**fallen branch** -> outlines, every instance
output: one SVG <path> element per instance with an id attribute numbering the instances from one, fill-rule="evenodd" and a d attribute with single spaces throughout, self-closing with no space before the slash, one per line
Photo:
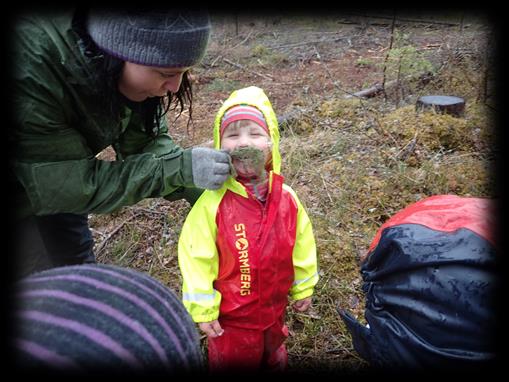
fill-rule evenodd
<path id="1" fill-rule="evenodd" d="M 412 75 L 408 75 L 402 78 L 389 81 L 384 86 L 378 83 L 368 88 L 362 90 L 355 93 L 347 93 L 346 98 L 358 97 L 359 98 L 369 98 L 375 96 L 404 81 L 418 79 L 424 79 L 429 82 L 429 75 L 427 78 L 427 73 L 418 76 Z"/>
<path id="2" fill-rule="evenodd" d="M 214 66 L 218 60 L 223 56 L 221 54 L 219 55 L 213 60 L 212 61 L 209 66 L 211 67 L 215 67 Z"/>
<path id="3" fill-rule="evenodd" d="M 167 216 L 168 214 L 167 212 L 154 210 L 146 208 L 139 207 L 135 207 L 131 210 L 138 211 L 137 213 L 138 215 L 142 214 L 142 212 L 159 215 L 163 216 Z"/>
<path id="4" fill-rule="evenodd" d="M 95 252 L 96 256 L 100 255 L 100 254 L 104 249 L 108 241 L 127 223 L 135 218 L 141 214 L 142 213 L 135 213 L 128 218 L 126 219 L 112 231 L 108 234 L 108 235 L 101 243 Z"/>
<path id="5" fill-rule="evenodd" d="M 261 73 L 248 69 L 240 64 L 233 62 L 225 58 L 223 58 L 223 61 L 235 67 L 254 74 L 271 80 L 272 81 L 274 80 L 272 76 L 270 75 Z"/>
<path id="6" fill-rule="evenodd" d="M 279 115 L 277 119 L 280 131 L 281 130 L 285 130 L 289 127 L 295 122 L 300 120 L 302 115 L 306 112 L 304 109 L 297 107 Z"/>
<path id="7" fill-rule="evenodd" d="M 418 131 L 416 131 L 414 136 L 399 152 L 395 155 L 395 159 L 398 160 L 405 161 L 413 152 L 415 148 L 417 141 Z"/>
<path id="8" fill-rule="evenodd" d="M 459 23 L 447 22 L 421 19 L 413 19 L 397 17 L 396 20 L 396 26 L 406 25 L 404 23 L 413 23 L 425 25 L 439 25 L 451 27 L 456 27 L 462 25 Z M 353 12 L 349 12 L 345 15 L 357 16 L 365 18 L 380 19 L 385 19 L 392 20 L 394 16 L 374 15 L 362 14 Z M 375 26 L 388 26 L 393 23 L 373 22 L 365 21 L 367 24 Z M 350 20 L 348 20 L 342 23 L 347 23 L 360 24 L 361 22 Z"/>
<path id="9" fill-rule="evenodd" d="M 385 87 L 381 84 L 376 83 L 374 86 L 368 88 L 355 93 L 352 94 L 354 95 L 347 95 L 346 98 L 358 97 L 361 98 L 369 98 L 377 95 L 382 92 L 383 92 L 384 88 Z"/>
<path id="10" fill-rule="evenodd" d="M 320 319 L 323 318 L 319 315 L 312 313 L 297 313 L 297 312 L 293 314 L 297 316 L 305 317 L 313 319 Z"/>
<path id="11" fill-rule="evenodd" d="M 289 44 L 285 44 L 273 47 L 272 48 L 272 49 L 276 49 L 294 47 L 311 44 L 326 43 L 331 42 L 335 42 L 346 39 L 346 40 L 350 40 L 352 38 L 350 37 L 335 37 L 337 38 L 329 39 L 315 40 Z"/>
<path id="12" fill-rule="evenodd" d="M 250 31 L 246 37 L 239 43 L 232 47 L 227 50 L 231 51 L 234 50 L 234 49 L 243 44 L 249 39 L 253 31 Z"/>

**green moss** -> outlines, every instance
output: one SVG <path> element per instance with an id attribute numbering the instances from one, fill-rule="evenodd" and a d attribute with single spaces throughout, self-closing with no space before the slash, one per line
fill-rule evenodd
<path id="1" fill-rule="evenodd" d="M 362 107 L 361 100 L 357 98 L 351 98 L 347 99 L 335 99 L 326 101 L 321 104 L 318 109 L 318 115 L 322 117 L 329 117 L 346 118 L 353 119 L 358 117 L 358 113 L 362 111 Z"/>
<path id="2" fill-rule="evenodd" d="M 211 92 L 230 92 L 237 89 L 241 87 L 241 82 L 236 80 L 223 79 L 219 78 L 215 78 L 213 81 L 205 86 L 206 91 Z"/>
<path id="3" fill-rule="evenodd" d="M 247 169 L 253 169 L 258 174 L 262 173 L 265 165 L 264 160 L 264 155 L 263 151 L 255 147 L 249 146 L 235 149 L 230 153 L 231 159 L 241 162 L 243 166 Z M 232 176 L 236 177 L 237 175 L 235 167 L 231 163 L 231 168 Z"/>
<path id="4" fill-rule="evenodd" d="M 414 105 L 410 105 L 398 109 L 393 112 L 383 116 L 380 120 L 384 129 L 398 139 L 403 146 L 415 136 L 419 148 L 431 151 L 446 150 L 453 150 L 468 151 L 475 148 L 474 127 L 468 119 L 455 117 L 447 114 L 439 114 L 432 111 L 416 112 Z"/>

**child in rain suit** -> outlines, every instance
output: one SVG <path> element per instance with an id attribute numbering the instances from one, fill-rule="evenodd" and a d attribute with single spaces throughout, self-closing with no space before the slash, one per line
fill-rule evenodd
<path id="1" fill-rule="evenodd" d="M 183 226 L 178 247 L 179 264 L 183 279 L 183 303 L 193 319 L 207 335 L 209 367 L 211 371 L 252 370 L 285 370 L 288 358 L 284 343 L 289 331 L 283 322 L 289 294 L 294 301 L 293 308 L 299 312 L 309 309 L 314 288 L 318 280 L 316 247 L 310 220 L 295 192 L 286 184 L 280 172 L 281 162 L 277 119 L 270 102 L 262 89 L 253 86 L 233 92 L 219 110 L 214 123 L 214 148 L 227 150 L 231 154 L 234 173 L 220 189 L 203 193 L 191 210 Z M 246 161 L 248 151 L 255 154 L 256 160 Z M 243 151 L 247 155 L 237 155 Z"/>

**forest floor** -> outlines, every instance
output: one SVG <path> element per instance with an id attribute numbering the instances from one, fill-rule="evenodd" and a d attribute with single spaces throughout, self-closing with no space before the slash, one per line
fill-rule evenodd
<path id="1" fill-rule="evenodd" d="M 213 15 L 213 31 L 208 51 L 202 63 L 192 71 L 194 84 L 193 123 L 187 127 L 187 109 L 175 123 L 170 115 L 170 135 L 182 148 L 210 144 L 214 116 L 222 103 L 234 89 L 255 85 L 264 89 L 281 121 L 282 172 L 286 181 L 297 193 L 312 221 L 318 249 L 320 276 L 311 310 L 305 313 L 297 313 L 288 308 L 287 321 L 290 333 L 287 343 L 291 371 L 358 371 L 368 366 L 353 349 L 350 335 L 336 312 L 338 307 L 346 309 L 362 322 L 364 306 L 360 261 L 380 225 L 399 210 L 428 196 L 439 194 L 482 197 L 497 197 L 493 165 L 497 154 L 495 142 L 495 107 L 492 27 L 486 19 L 458 14 L 440 15 L 399 15 L 395 20 L 384 14 L 370 15 L 338 14 L 326 15 Z M 163 199 L 149 199 L 109 215 L 90 215 L 99 262 L 131 267 L 150 274 L 180 295 L 181 278 L 177 262 L 177 243 L 181 227 L 190 207 L 186 201 L 169 202 Z M 419 96 L 435 94 L 459 96 L 466 100 L 466 111 L 462 118 L 428 112 L 416 113 L 415 103 Z M 384 82 L 386 91 L 365 100 L 351 95 L 356 92 Z M 100 158 L 112 159 L 107 150 Z"/>

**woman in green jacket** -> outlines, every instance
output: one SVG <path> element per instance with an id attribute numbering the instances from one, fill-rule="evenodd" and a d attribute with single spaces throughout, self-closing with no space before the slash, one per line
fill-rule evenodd
<path id="1" fill-rule="evenodd" d="M 192 110 L 192 90 L 188 75 L 189 69 L 200 62 L 205 52 L 210 32 L 210 22 L 207 14 L 200 12 L 185 12 L 172 10 L 143 12 L 92 10 L 40 16 L 20 15 L 14 24 L 11 58 L 13 70 L 13 122 L 9 130 L 9 185 L 12 189 L 14 228 L 13 235 L 16 269 L 19 276 L 54 266 L 95 262 L 92 237 L 88 224 L 88 213 L 108 213 L 146 198 L 163 197 L 172 200 L 185 198 L 192 204 L 204 189 L 218 189 L 229 175 L 229 157 L 225 152 L 206 148 L 183 149 L 175 144 L 167 133 L 165 113 L 178 109 L 178 116 L 188 104 L 190 117 Z M 116 151 L 116 161 L 101 161 L 95 156 L 109 145 Z"/>

